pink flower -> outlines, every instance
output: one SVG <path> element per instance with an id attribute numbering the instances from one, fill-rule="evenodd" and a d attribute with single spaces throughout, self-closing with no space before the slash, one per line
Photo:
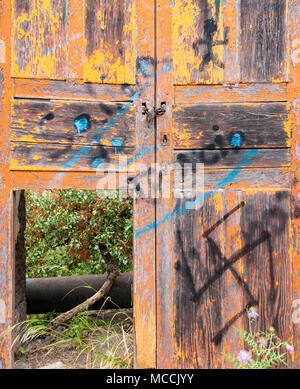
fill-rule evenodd
<path id="1" fill-rule="evenodd" d="M 255 319 L 260 315 L 255 311 L 257 310 L 253 309 L 248 312 L 248 317 L 251 319 Z"/>
<path id="2" fill-rule="evenodd" d="M 290 353 L 292 353 L 294 351 L 294 347 L 291 345 L 287 344 L 286 347 L 287 351 Z"/>
<path id="3" fill-rule="evenodd" d="M 249 352 L 245 350 L 241 350 L 238 355 L 237 358 L 239 362 L 245 366 L 246 365 L 250 362 L 251 358 L 251 356 Z"/>
<path id="4" fill-rule="evenodd" d="M 258 342 L 261 347 L 263 348 L 267 348 L 268 343 L 267 338 L 263 337 L 261 337 Z"/>

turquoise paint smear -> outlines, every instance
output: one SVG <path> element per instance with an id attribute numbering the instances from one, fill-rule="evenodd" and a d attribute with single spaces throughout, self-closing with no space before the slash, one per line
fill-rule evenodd
<path id="1" fill-rule="evenodd" d="M 116 138 L 113 138 L 111 142 L 113 147 L 114 147 L 115 154 L 117 154 L 119 146 L 120 147 L 122 147 L 123 143 L 120 139 Z"/>
<path id="2" fill-rule="evenodd" d="M 64 168 L 71 168 L 77 163 L 79 159 L 85 155 L 90 151 L 92 146 L 93 145 L 97 145 L 100 138 L 103 133 L 110 130 L 111 127 L 115 125 L 115 124 L 119 119 L 119 117 L 124 115 L 132 105 L 138 98 L 141 92 L 137 92 L 133 95 L 131 103 L 125 104 L 125 105 L 119 109 L 114 118 L 113 118 L 102 128 L 97 129 L 97 132 L 91 136 L 87 138 L 87 141 L 91 141 L 92 145 L 85 147 L 79 152 L 74 153 L 74 155 L 70 156 L 67 160 L 63 165 Z M 62 174 L 64 175 L 59 178 L 62 180 L 65 173 Z"/>
<path id="3" fill-rule="evenodd" d="M 235 133 L 232 137 L 230 144 L 232 146 L 236 148 L 240 148 L 242 143 L 242 137 L 239 133 Z"/>
<path id="4" fill-rule="evenodd" d="M 162 71 L 166 73 L 170 72 L 171 71 L 171 67 L 169 63 L 166 63 L 163 67 Z"/>
<path id="5" fill-rule="evenodd" d="M 74 124 L 79 135 L 84 131 L 88 129 L 89 123 L 87 118 L 85 117 L 83 117 L 79 119 L 75 119 Z"/>
<path id="6" fill-rule="evenodd" d="M 251 158 L 252 158 L 259 153 L 259 150 L 253 149 L 248 152 L 240 161 L 236 166 L 228 175 L 225 179 L 216 184 L 216 187 L 221 188 L 230 183 L 232 183 L 240 172 L 242 168 L 251 166 L 252 162 Z M 183 205 L 177 208 L 172 211 L 167 213 L 165 217 L 155 223 L 155 221 L 150 223 L 142 229 L 135 232 L 135 237 L 137 240 L 140 236 L 156 227 L 160 227 L 162 224 L 166 223 L 169 219 L 174 217 L 176 218 L 182 215 L 187 211 L 191 211 L 191 209 L 187 208 L 187 204 L 185 202 Z M 211 190 L 211 191 L 203 193 L 199 196 L 194 204 L 196 205 L 197 203 L 202 204 L 204 200 L 209 198 L 215 194 L 216 190 Z"/>
<path id="7" fill-rule="evenodd" d="M 94 160 L 92 164 L 92 166 L 95 170 L 96 169 L 101 165 L 104 163 L 104 159 L 103 158 L 99 158 L 95 160 Z"/>

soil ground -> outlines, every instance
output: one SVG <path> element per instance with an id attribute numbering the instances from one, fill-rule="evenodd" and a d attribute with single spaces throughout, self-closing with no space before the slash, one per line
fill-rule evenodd
<path id="1" fill-rule="evenodd" d="M 83 339 L 78 340 L 78 338 L 72 339 L 66 343 L 57 344 L 58 339 L 48 336 L 36 339 L 27 344 L 20 353 L 20 347 L 15 354 L 15 369 L 39 369 L 43 368 L 78 369 L 120 369 L 132 368 L 133 360 L 133 330 L 132 321 L 130 317 L 132 310 L 127 310 L 125 320 L 124 318 L 116 324 L 112 326 L 112 321 L 106 326 L 102 326 L 92 331 L 87 331 Z M 58 331 L 64 332 L 65 327 L 60 327 Z M 121 314 L 124 315 L 124 310 Z"/>

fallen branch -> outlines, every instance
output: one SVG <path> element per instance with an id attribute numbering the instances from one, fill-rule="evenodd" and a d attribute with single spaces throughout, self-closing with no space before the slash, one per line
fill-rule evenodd
<path id="1" fill-rule="evenodd" d="M 100 243 L 99 248 L 107 267 L 107 279 L 100 289 L 91 297 L 82 303 L 78 305 L 70 310 L 61 314 L 54 319 L 49 323 L 48 328 L 52 329 L 56 328 L 62 324 L 67 322 L 73 317 L 80 312 L 88 309 L 100 299 L 108 293 L 119 273 L 118 265 L 117 264 L 109 252 L 106 246 L 102 243 Z"/>

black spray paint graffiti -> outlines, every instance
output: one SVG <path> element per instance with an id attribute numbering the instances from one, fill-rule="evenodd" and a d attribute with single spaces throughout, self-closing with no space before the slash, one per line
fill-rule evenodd
<path id="1" fill-rule="evenodd" d="M 49 158 L 53 160 L 59 157 L 67 156 L 67 160 L 64 164 L 65 168 L 73 167 L 77 160 L 84 155 L 89 154 L 90 163 L 92 168 L 96 169 L 103 163 L 110 163 L 110 149 L 99 144 L 100 139 L 102 134 L 109 132 L 111 128 L 113 128 L 118 119 L 123 116 L 138 98 L 141 92 L 135 88 L 128 84 L 122 84 L 121 87 L 122 91 L 128 93 L 128 100 L 125 104 L 121 104 L 117 109 L 113 109 L 106 104 L 102 103 L 99 104 L 100 109 L 110 118 L 102 120 L 103 128 L 98 128 L 97 131 L 90 136 L 87 136 L 87 141 L 98 148 L 92 148 L 91 145 L 86 147 L 79 152 L 73 153 L 72 154 L 70 145 L 68 145 L 63 149 L 54 152 Z M 154 76 L 155 60 L 150 56 L 138 57 L 136 63 L 136 85 L 139 86 L 138 78 L 140 74 L 146 79 Z M 86 113 L 80 113 L 73 121 L 74 127 L 79 136 L 91 128 L 92 124 L 91 116 Z M 112 138 L 111 145 L 115 154 L 120 152 L 124 144 L 124 139 Z M 48 121 L 53 120 L 56 116 L 51 112 L 40 119 L 40 126 L 44 125 Z M 67 140 L 73 143 L 74 139 L 74 136 L 68 136 Z M 92 87 L 87 84 L 89 90 L 91 95 L 94 95 Z"/>
<path id="2" fill-rule="evenodd" d="M 246 297 L 247 303 L 244 308 L 225 323 L 222 328 L 212 334 L 211 341 L 218 345 L 228 330 L 242 315 L 246 313 L 248 308 L 258 304 L 258 300 L 251 291 L 249 286 L 241 275 L 237 272 L 233 266 L 238 260 L 244 258 L 256 248 L 265 242 L 267 246 L 268 259 L 266 261 L 266 267 L 269 261 L 270 287 L 270 300 L 272 315 L 273 318 L 273 304 L 276 298 L 274 275 L 274 265 L 271 242 L 271 234 L 267 228 L 263 229 L 260 222 L 256 221 L 250 223 L 249 228 L 249 232 L 241 231 L 244 238 L 248 243 L 243 247 L 235 252 L 228 258 L 225 257 L 217 243 L 210 236 L 214 231 L 232 215 L 240 209 L 244 208 L 246 203 L 243 201 L 221 218 L 212 226 L 204 232 L 202 236 L 207 242 L 211 259 L 216 264 L 216 268 L 214 272 L 198 290 L 195 284 L 193 274 L 190 266 L 188 262 L 188 258 L 200 258 L 200 254 L 195 247 L 189 248 L 187 252 L 184 248 L 184 240 L 181 226 L 177 224 L 176 236 L 178 248 L 180 249 L 180 260 L 176 261 L 175 268 L 176 272 L 182 276 L 186 287 L 191 295 L 190 300 L 194 303 L 199 303 L 201 298 L 208 289 L 213 286 L 216 281 L 221 279 L 226 272 L 230 271 L 240 287 L 242 287 Z M 285 229 L 288 216 L 283 209 L 276 206 L 265 211 L 261 220 L 265 221 L 268 220 L 272 225 L 272 233 L 278 236 Z M 277 192 L 276 199 L 280 201 L 285 197 L 285 193 Z M 277 328 L 276 317 L 273 324 Z"/>
<path id="3" fill-rule="evenodd" d="M 213 53 L 213 47 L 219 45 L 228 45 L 228 37 L 229 29 L 227 26 L 224 30 L 224 40 L 214 40 L 214 36 L 218 29 L 217 22 L 212 18 L 205 20 L 204 25 L 204 39 L 199 39 L 194 42 L 192 46 L 195 52 L 195 55 L 198 56 L 199 54 L 199 50 L 201 45 L 206 45 L 207 49 L 206 53 L 203 57 L 201 63 L 199 67 L 199 71 L 202 72 L 206 66 L 211 62 L 224 70 L 225 65 L 219 58 L 218 56 Z"/>
<path id="4" fill-rule="evenodd" d="M 231 132 L 228 136 L 227 143 L 223 135 L 218 134 L 220 127 L 217 125 L 213 125 L 212 129 L 216 134 L 214 141 L 215 142 L 208 145 L 206 150 L 197 151 L 193 151 L 186 153 L 179 153 L 176 157 L 176 161 L 183 167 L 185 163 L 193 163 L 193 169 L 196 163 L 202 163 L 207 166 L 215 165 L 221 159 L 230 156 L 232 152 L 237 153 L 244 143 L 246 138 L 244 133 L 240 131 Z M 223 147 L 228 147 L 229 145 L 233 149 L 226 149 Z M 211 152 L 211 150 L 217 150 L 220 152 Z"/>

